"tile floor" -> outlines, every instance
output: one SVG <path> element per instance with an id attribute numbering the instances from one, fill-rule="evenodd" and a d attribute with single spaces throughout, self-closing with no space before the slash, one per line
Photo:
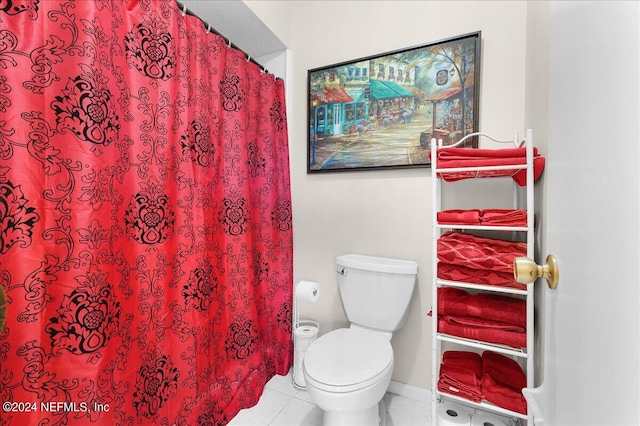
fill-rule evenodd
<path id="1" fill-rule="evenodd" d="M 261 398 L 257 405 L 248 409 L 241 410 L 235 418 L 228 425 L 230 426 L 320 426 L 322 422 L 322 411 L 310 401 L 307 390 L 298 390 L 292 385 L 291 372 L 286 376 L 277 375 L 268 382 Z M 420 401 L 390 393 L 386 393 L 384 399 L 387 415 L 387 426 L 422 426 L 430 424 L 431 414 L 430 402 Z"/>

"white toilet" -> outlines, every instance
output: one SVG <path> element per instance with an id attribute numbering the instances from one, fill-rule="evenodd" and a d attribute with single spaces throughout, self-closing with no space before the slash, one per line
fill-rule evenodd
<path id="1" fill-rule="evenodd" d="M 413 261 L 390 259 L 351 254 L 336 258 L 340 294 L 350 327 L 333 330 L 314 341 L 307 350 L 303 362 L 303 374 L 311 400 L 324 411 L 323 425 L 372 426 L 380 424 L 378 406 L 387 390 L 394 367 L 394 356 L 390 341 L 393 332 L 404 325 L 409 304 L 414 290 L 418 268 L 417 263 Z"/>

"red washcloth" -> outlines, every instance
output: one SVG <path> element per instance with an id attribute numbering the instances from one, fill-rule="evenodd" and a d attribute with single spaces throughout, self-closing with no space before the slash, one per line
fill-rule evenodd
<path id="1" fill-rule="evenodd" d="M 503 323 L 506 325 L 512 325 L 522 329 L 526 327 L 527 322 L 526 309 L 526 301 L 519 298 L 488 293 L 471 294 L 464 290 L 459 288 L 449 287 L 438 287 L 438 314 L 443 316 L 472 317 L 479 319 Z"/>
<path id="2" fill-rule="evenodd" d="M 527 211 L 525 210 L 490 209 L 481 210 L 481 216 L 480 220 L 483 225 L 515 226 L 526 226 L 527 222 Z"/>
<path id="3" fill-rule="evenodd" d="M 451 317 L 438 318 L 438 332 L 449 335 L 484 342 L 509 346 L 515 348 L 522 348 L 526 346 L 526 333 L 521 333 L 503 330 L 495 328 L 473 327 L 450 321 Z"/>
<path id="4" fill-rule="evenodd" d="M 515 360 L 504 355 L 489 351 L 484 351 L 481 357 L 482 359 L 482 373 L 490 376 L 496 383 L 516 389 L 521 389 L 527 386 L 527 381 L 526 376 L 522 368 Z"/>
<path id="5" fill-rule="evenodd" d="M 445 364 L 441 364 L 438 386 L 438 390 L 442 392 L 451 394 L 477 402 L 481 401 L 483 397 L 480 387 L 480 383 L 474 371 L 454 366 L 449 366 Z"/>
<path id="6" fill-rule="evenodd" d="M 497 271 L 491 271 L 480 269 L 475 269 L 462 266 L 439 262 L 437 268 L 437 275 L 440 279 L 467 283 L 469 284 L 492 285 L 492 286 L 513 288 L 525 290 L 527 285 L 516 282 L 513 273 L 509 273 Z"/>
<path id="7" fill-rule="evenodd" d="M 526 164 L 526 148 L 496 149 L 449 148 L 438 150 L 438 159 L 437 168 L 444 168 L 479 167 L 489 166 L 512 165 Z M 518 185 L 523 186 L 526 184 L 526 169 L 513 170 L 470 172 L 438 173 L 438 175 L 447 181 L 453 181 L 475 177 L 506 176 L 511 176 Z M 534 181 L 538 179 L 542 173 L 545 163 L 545 158 L 540 156 L 538 150 L 534 147 L 534 157 L 533 161 L 534 171 Z"/>
<path id="8" fill-rule="evenodd" d="M 496 239 L 480 237 L 471 234 L 456 232 L 447 232 L 440 237 L 437 242 L 438 258 L 441 262 L 446 263 L 464 266 L 476 269 L 481 269 L 504 272 L 513 274 L 513 262 L 516 257 L 521 257 L 526 256 L 526 243 L 507 241 Z"/>
<path id="9" fill-rule="evenodd" d="M 469 370 L 474 372 L 478 380 L 481 378 L 483 372 L 482 367 L 482 356 L 478 353 L 466 351 L 447 350 L 442 355 L 442 364 L 446 364 L 448 366 L 452 366 Z"/>
<path id="10" fill-rule="evenodd" d="M 497 383 L 489 374 L 484 374 L 481 380 L 481 388 L 484 395 L 484 399 L 503 408 L 523 414 L 527 414 L 527 406 L 525 398 L 522 394 L 521 389 L 517 389 Z"/>
<path id="11" fill-rule="evenodd" d="M 465 224 L 480 225 L 480 210 L 474 209 L 470 210 L 447 210 L 441 211 L 437 213 L 437 222 L 443 224 Z"/>

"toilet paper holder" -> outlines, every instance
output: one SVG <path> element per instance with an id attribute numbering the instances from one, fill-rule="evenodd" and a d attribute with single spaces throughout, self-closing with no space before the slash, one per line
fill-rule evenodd
<path id="1" fill-rule="evenodd" d="M 293 386 L 298 389 L 306 389 L 306 385 L 302 368 L 302 361 L 307 348 L 310 344 L 319 335 L 319 323 L 312 320 L 301 320 L 299 316 L 299 309 L 298 305 L 300 300 L 308 301 L 312 303 L 317 301 L 320 293 L 320 287 L 319 283 L 311 281 L 299 281 L 294 288 L 293 313 L 293 322 L 294 362 L 292 378 Z"/>

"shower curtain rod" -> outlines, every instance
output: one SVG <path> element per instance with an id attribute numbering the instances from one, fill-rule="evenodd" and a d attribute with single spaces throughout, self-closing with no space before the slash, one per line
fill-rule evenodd
<path id="1" fill-rule="evenodd" d="M 244 54 L 248 61 L 252 62 L 260 68 L 264 73 L 269 73 L 267 69 L 255 60 L 243 50 L 233 43 L 226 37 L 210 26 L 212 25 L 205 21 L 193 12 L 186 7 L 186 5 L 177 0 L 175 1 L 181 11 L 183 15 L 189 15 L 194 17 L 200 20 L 206 28 L 208 32 L 212 32 L 217 35 L 223 38 L 228 45 L 228 46 L 240 51 Z M 276 77 L 276 81 L 281 78 Z"/>

